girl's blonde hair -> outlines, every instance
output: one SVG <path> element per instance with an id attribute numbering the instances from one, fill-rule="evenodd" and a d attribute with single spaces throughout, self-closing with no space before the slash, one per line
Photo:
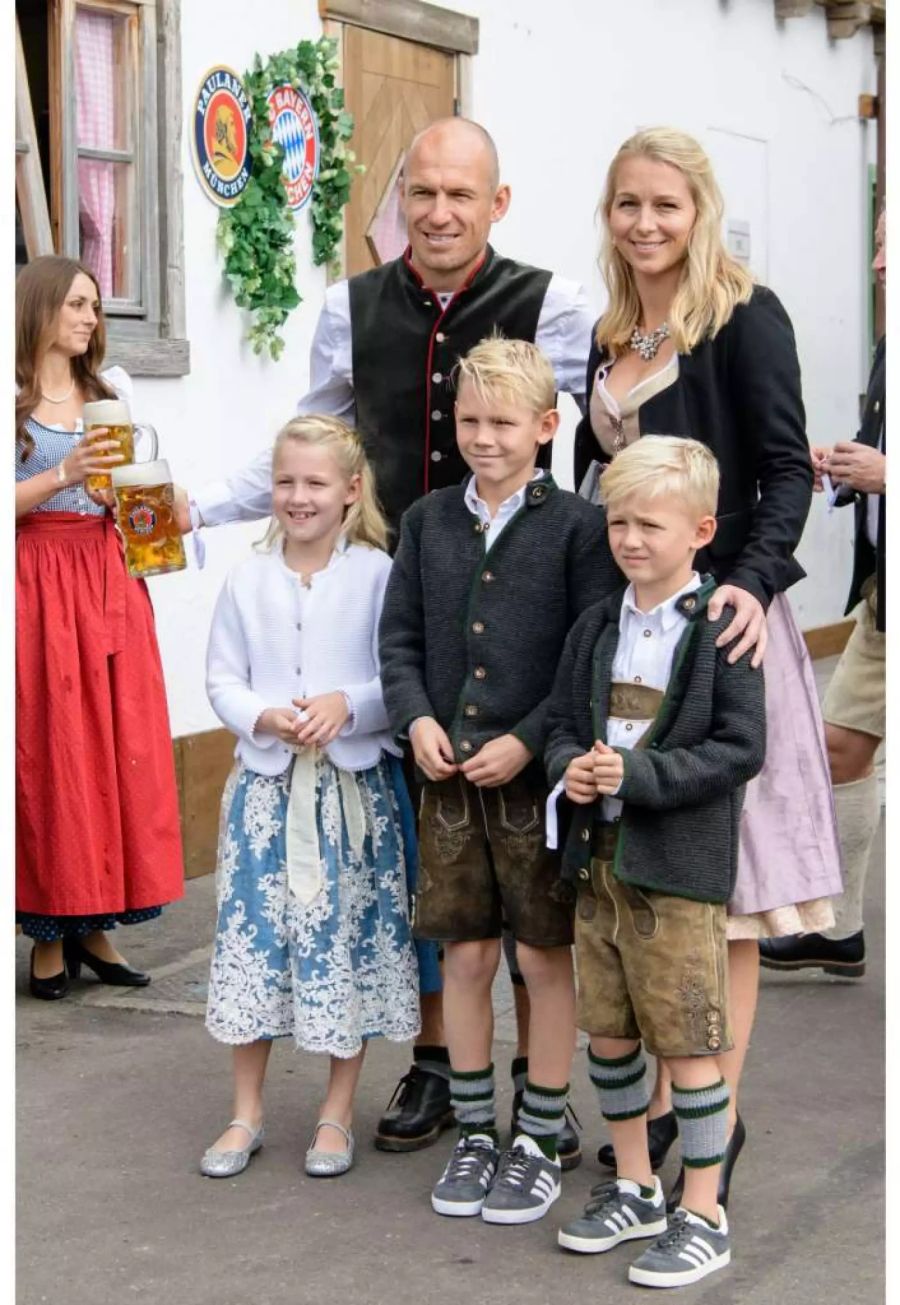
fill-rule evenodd
<path id="1" fill-rule="evenodd" d="M 349 505 L 345 512 L 342 531 L 348 543 L 363 545 L 387 551 L 388 527 L 378 502 L 373 473 L 360 438 L 354 430 L 337 418 L 324 415 L 310 415 L 293 418 L 278 432 L 273 449 L 273 469 L 281 446 L 290 441 L 328 449 L 335 461 L 342 477 L 349 483 L 357 475 L 360 480 L 360 494 L 356 501 Z M 284 532 L 274 516 L 260 547 L 271 550 Z"/>
<path id="2" fill-rule="evenodd" d="M 611 162 L 600 206 L 604 227 L 599 262 L 609 293 L 609 304 L 597 328 L 597 348 L 608 348 L 614 357 L 626 350 L 635 327 L 640 325 L 641 307 L 632 269 L 612 242 L 608 224 L 616 191 L 618 166 L 627 157 L 641 156 L 676 167 L 684 176 L 697 212 L 689 238 L 680 282 L 666 320 L 678 353 L 689 353 L 704 337 L 714 336 L 730 319 L 736 306 L 750 300 L 754 282 L 749 272 L 728 253 L 722 242 L 721 231 L 724 203 L 707 154 L 693 137 L 670 127 L 643 129 L 624 142 Z"/>
<path id="3" fill-rule="evenodd" d="M 495 398 L 509 400 L 535 414 L 542 414 L 556 407 L 556 384 L 552 365 L 540 348 L 533 343 L 517 339 L 508 339 L 496 333 L 484 338 L 459 360 L 456 367 L 457 394 L 464 380 L 470 382 L 483 403 Z"/>
<path id="4" fill-rule="evenodd" d="M 700 516 L 715 515 L 718 501 L 720 476 L 717 460 L 708 447 L 696 440 L 669 435 L 645 435 L 616 455 L 599 479 L 600 498 L 607 511 L 616 504 L 634 496 L 650 499 L 666 495 L 675 497 Z"/>

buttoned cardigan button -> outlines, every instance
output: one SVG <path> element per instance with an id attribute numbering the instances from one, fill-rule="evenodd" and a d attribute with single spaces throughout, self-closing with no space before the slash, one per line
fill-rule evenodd
<path id="1" fill-rule="evenodd" d="M 460 751 L 464 753 L 471 753 L 473 745 L 469 740 L 465 739 L 460 742 L 459 747 Z"/>
<path id="2" fill-rule="evenodd" d="M 487 675 L 486 667 L 478 665 L 474 668 L 473 675 L 476 680 L 484 680 Z"/>
<path id="3" fill-rule="evenodd" d="M 543 498 L 546 492 L 543 486 L 538 485 L 533 488 L 532 493 L 532 498 L 538 500 Z"/>
<path id="4" fill-rule="evenodd" d="M 488 570 L 489 571 L 484 571 L 481 578 L 483 583 L 488 584 L 494 581 L 495 577 L 494 573 Z"/>
<path id="5" fill-rule="evenodd" d="M 474 704 L 466 704 L 464 708 L 464 714 L 468 717 L 474 717 L 478 715 L 478 707 Z"/>
<path id="6" fill-rule="evenodd" d="M 581 839 L 585 842 L 589 842 L 591 837 L 591 832 L 589 828 L 586 828 L 581 831 Z"/>
<path id="7" fill-rule="evenodd" d="M 479 621 L 473 621 L 471 628 L 473 633 L 477 634 L 481 634 L 485 631 L 485 626 L 483 622 Z"/>
<path id="8" fill-rule="evenodd" d="M 578 878 L 583 881 L 587 881 L 590 876 L 589 870 L 585 867 L 581 867 L 578 872 Z"/>

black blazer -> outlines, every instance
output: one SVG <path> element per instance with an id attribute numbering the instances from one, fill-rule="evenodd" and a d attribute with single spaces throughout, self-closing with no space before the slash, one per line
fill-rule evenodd
<path id="1" fill-rule="evenodd" d="M 886 494 L 880 495 L 876 546 L 873 550 L 867 531 L 867 495 L 850 493 L 846 498 L 837 498 L 838 505 L 853 501 L 855 505 L 855 533 L 853 574 L 846 612 L 850 612 L 860 600 L 863 583 L 874 574 L 876 578 L 876 629 L 886 631 L 885 539 L 886 529 Z M 870 373 L 861 425 L 855 440 L 876 448 L 883 432 L 882 451 L 886 452 L 886 338 L 882 337 L 876 348 Z"/>
<path id="2" fill-rule="evenodd" d="M 696 569 L 711 571 L 720 584 L 731 583 L 753 593 L 766 608 L 774 597 L 806 574 L 792 555 L 802 535 L 811 500 L 813 477 L 801 392 L 800 370 L 793 330 L 784 308 L 771 290 L 757 285 L 749 302 L 736 308 L 730 321 L 712 338 L 705 339 L 688 355 L 679 355 L 678 381 L 640 405 L 640 433 L 690 436 L 706 444 L 718 458 L 721 476 L 717 533 L 709 549 L 697 555 Z M 575 482 L 578 487 L 592 459 L 606 460 L 591 428 L 589 411 L 577 428 L 575 440 Z M 589 356 L 586 393 L 590 396 L 599 364 L 607 359 L 593 342 Z"/>

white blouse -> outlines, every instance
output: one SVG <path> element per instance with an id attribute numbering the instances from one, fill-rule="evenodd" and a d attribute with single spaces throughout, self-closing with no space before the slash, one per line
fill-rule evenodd
<path id="1" fill-rule="evenodd" d="M 352 715 L 339 734 L 324 750 L 338 768 L 357 771 L 376 765 L 383 751 L 402 755 L 390 732 L 382 696 L 378 650 L 378 625 L 392 560 L 383 551 L 340 541 L 326 569 L 312 575 L 308 590 L 285 562 L 281 548 L 255 553 L 229 573 L 215 608 L 207 652 L 207 694 L 217 715 L 238 737 L 236 754 L 251 770 L 268 775 L 280 774 L 289 766 L 295 751 L 274 735 L 255 732 L 258 719 L 265 708 L 291 708 L 293 699 L 342 690 L 350 701 Z"/>

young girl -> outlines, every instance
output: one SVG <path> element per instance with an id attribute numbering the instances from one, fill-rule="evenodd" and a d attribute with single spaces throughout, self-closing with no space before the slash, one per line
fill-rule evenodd
<path id="1" fill-rule="evenodd" d="M 64 998 L 83 964 L 106 984 L 144 986 L 150 977 L 128 965 L 108 936 L 117 924 L 131 924 L 159 916 L 163 905 L 183 895 L 183 871 L 177 791 L 164 683 L 147 585 L 127 576 L 121 542 L 105 502 L 87 492 L 84 478 L 122 461 L 116 441 L 89 442 L 81 430 L 85 401 L 130 396 L 131 381 L 119 367 L 101 374 L 106 328 L 96 280 L 89 267 L 56 255 L 36 258 L 20 271 L 16 286 L 16 420 L 15 443 L 16 568 L 16 911 L 23 933 L 32 938 L 30 992 L 44 1001 Z"/>
<path id="2" fill-rule="evenodd" d="M 219 910 L 206 1024 L 215 1039 L 233 1045 L 235 1120 L 201 1159 L 202 1174 L 227 1178 L 243 1171 L 263 1138 L 262 1087 L 272 1039 L 293 1034 L 297 1047 L 331 1055 L 329 1086 L 305 1161 L 308 1175 L 331 1176 L 346 1172 L 353 1162 L 352 1106 L 367 1039 L 378 1034 L 405 1043 L 419 1028 L 417 969 L 408 916 L 407 869 L 414 857 L 412 813 L 382 699 L 377 648 L 378 623 L 391 562 L 384 550 L 388 532 L 375 500 L 373 477 L 357 435 L 337 419 L 311 416 L 294 419 L 278 434 L 273 455 L 273 522 L 261 551 L 237 567 L 227 579 L 214 615 L 208 653 L 207 688 L 214 710 L 238 737 L 237 760 L 223 795 L 217 880 Z"/>

